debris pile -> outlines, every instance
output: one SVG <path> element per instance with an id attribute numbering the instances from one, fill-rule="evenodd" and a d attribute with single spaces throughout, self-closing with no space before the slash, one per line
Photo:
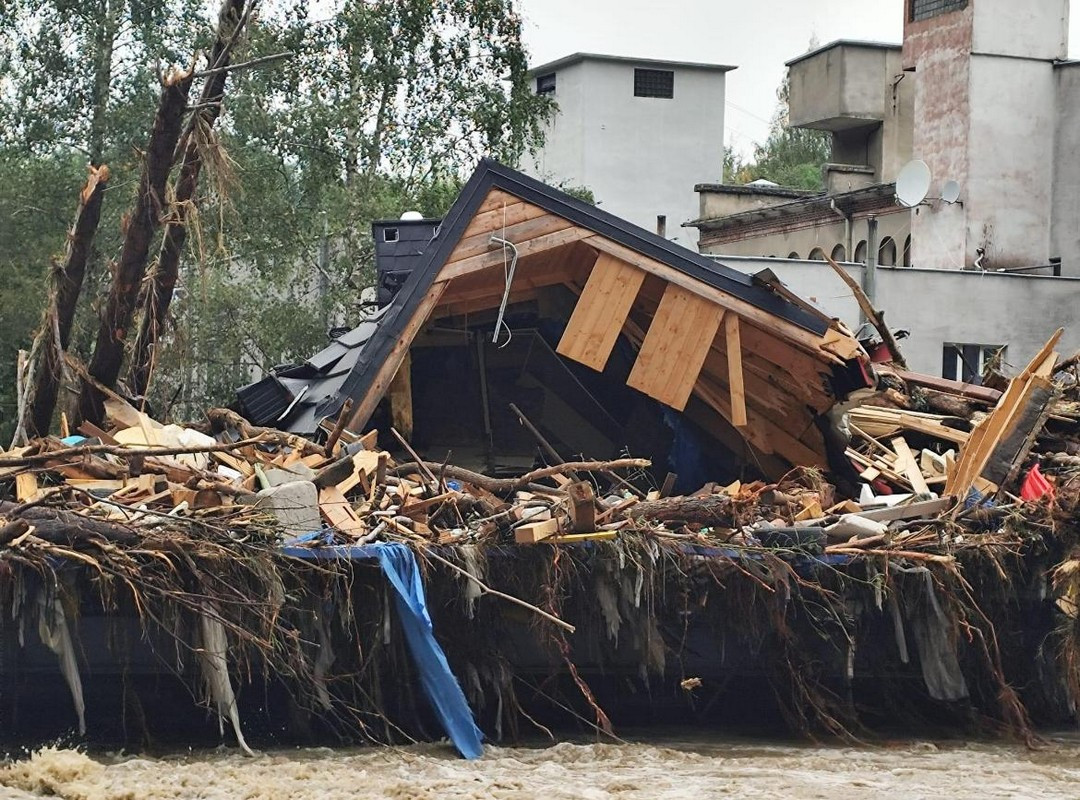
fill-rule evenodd
<path id="1" fill-rule="evenodd" d="M 1024 680 L 999 645 L 1019 622 L 1008 605 L 992 606 L 987 599 L 1029 593 L 1048 573 L 1029 564 L 1033 554 L 1049 565 L 1058 623 L 1055 680 L 1080 699 L 1080 562 L 1073 549 L 1080 545 L 1080 382 L 1076 358 L 1057 364 L 1052 341 L 1019 376 L 994 388 L 968 386 L 883 367 L 877 387 L 836 412 L 838 427 L 847 432 L 851 476 L 798 467 L 776 483 L 752 480 L 706 485 L 690 496 L 667 496 L 667 486 L 650 490 L 649 461 L 631 458 L 550 464 L 516 477 L 494 477 L 423 459 L 391 428 L 392 438 L 333 427 L 323 444 L 248 422 L 233 411 L 213 408 L 199 425 L 162 425 L 114 395 L 106 401 L 107 429 L 87 424 L 0 454 L 0 574 L 5 615 L 36 612 L 82 716 L 82 690 L 70 623 L 72 597 L 88 590 L 113 612 L 123 606 L 189 647 L 204 674 L 205 698 L 244 742 L 229 671 L 250 675 L 253 663 L 287 677 L 313 709 L 350 709 L 349 724 L 386 741 L 369 730 L 371 718 L 386 719 L 369 666 L 335 661 L 333 640 L 365 641 L 383 626 L 387 606 L 352 606 L 355 555 L 375 542 L 403 542 L 418 555 L 441 612 L 460 616 L 434 620 L 475 708 L 495 693 L 499 718 L 524 711 L 514 695 L 516 631 L 488 609 L 489 625 L 475 627 L 476 599 L 486 593 L 526 608 L 574 682 L 602 731 L 611 725 L 576 667 L 568 633 L 602 619 L 612 649 L 631 630 L 644 675 L 668 675 L 666 652 L 682 653 L 686 642 L 661 635 L 660 617 L 674 612 L 653 599 L 677 585 L 702 613 L 717 615 L 749 652 L 763 652 L 764 642 L 781 654 L 768 673 L 786 675 L 786 692 L 777 692 L 795 728 L 845 735 L 859 716 L 817 674 L 825 615 L 854 676 L 855 644 L 870 623 L 893 626 L 898 660 L 906 665 L 915 649 L 930 697 L 950 702 L 967 697 L 979 681 L 1001 725 L 1028 732 L 1027 709 L 1012 687 Z M 94 578 L 78 590 L 57 570 L 66 563 Z M 977 670 L 956 654 L 960 632 L 976 652 Z M 321 612 L 329 597 L 343 618 L 332 624 Z M 675 685 L 697 686 L 701 677 L 680 673 Z M 710 587 L 724 589 L 707 610 Z M 491 557 L 519 544 L 511 558 Z"/>

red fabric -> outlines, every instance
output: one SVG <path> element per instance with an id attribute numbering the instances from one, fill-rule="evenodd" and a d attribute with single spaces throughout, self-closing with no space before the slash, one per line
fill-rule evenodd
<path id="1" fill-rule="evenodd" d="M 1037 463 L 1027 474 L 1023 482 L 1021 489 L 1021 499 L 1025 501 L 1032 501 L 1037 500 L 1048 494 L 1052 496 L 1053 492 L 1053 487 L 1049 482 L 1041 473 Z"/>

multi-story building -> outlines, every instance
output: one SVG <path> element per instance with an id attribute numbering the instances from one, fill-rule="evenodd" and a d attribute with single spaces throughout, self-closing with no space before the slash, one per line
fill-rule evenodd
<path id="1" fill-rule="evenodd" d="M 698 228 L 702 253 L 806 260 L 778 264 L 773 270 L 799 294 L 815 297 L 830 312 L 854 324 L 859 316 L 825 265 L 814 266 L 827 255 L 848 263 L 894 324 L 912 329 L 908 348 L 917 369 L 970 378 L 986 354 L 1006 346 L 1008 361 L 1021 365 L 1060 324 L 1067 328 L 1066 347 L 1080 345 L 1080 169 L 1080 62 L 1066 60 L 1069 0 L 906 0 L 903 44 L 838 41 L 789 61 L 791 125 L 829 132 L 832 143 L 832 161 L 824 167 L 825 191 L 819 193 L 700 183 Z M 906 163 L 922 160 L 930 172 L 925 199 L 909 207 L 898 203 L 896 181 Z"/>
<path id="2" fill-rule="evenodd" d="M 550 95 L 559 107 L 547 126 L 545 143 L 524 165 L 525 171 L 555 186 L 588 189 L 600 207 L 649 230 L 665 229 L 667 237 L 692 249 L 697 243 L 697 229 L 681 226 L 699 215 L 694 185 L 710 175 L 717 179 L 722 175 L 724 151 L 725 74 L 733 68 L 725 65 L 639 59 L 583 53 L 577 53 L 531 69 L 537 92 Z"/>

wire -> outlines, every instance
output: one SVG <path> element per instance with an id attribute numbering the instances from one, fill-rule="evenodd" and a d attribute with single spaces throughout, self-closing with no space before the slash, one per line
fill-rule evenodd
<path id="1" fill-rule="evenodd" d="M 513 335 L 504 318 L 509 299 L 509 295 L 519 256 L 518 248 L 514 243 L 504 238 L 506 233 L 505 216 L 506 207 L 504 202 L 503 209 L 503 237 L 493 235 L 489 241 L 493 244 L 499 245 L 503 248 L 504 266 L 504 291 L 501 300 L 492 341 L 500 350 L 510 343 Z M 500 329 L 505 329 L 507 336 L 506 341 L 499 345 Z M 508 247 L 512 251 L 513 255 L 508 268 L 506 260 L 506 251 Z"/>

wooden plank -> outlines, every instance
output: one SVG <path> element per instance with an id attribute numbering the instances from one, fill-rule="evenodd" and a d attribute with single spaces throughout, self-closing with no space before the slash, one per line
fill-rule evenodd
<path id="1" fill-rule="evenodd" d="M 752 407 L 748 409 L 748 425 L 741 429 L 731 428 L 732 432 L 755 447 L 764 455 L 778 454 L 792 465 L 827 467 L 823 437 L 813 424 L 813 418 L 802 408 L 805 423 L 797 437 L 788 431 L 800 431 L 799 426 L 793 424 L 782 427 L 776 422 L 777 414 L 786 417 L 791 413 L 764 407 L 760 413 Z M 718 369 L 715 379 L 703 369 L 693 392 L 711 412 L 730 425 L 731 414 L 729 393 L 721 378 L 724 370 Z M 629 338 L 640 347 L 646 334 L 630 317 L 626 323 L 626 332 Z M 695 419 L 699 424 L 723 439 L 725 432 L 717 430 L 712 420 Z M 734 442 L 726 441 L 725 445 L 734 451 L 739 448 Z M 775 391 L 771 387 L 763 396 L 769 401 Z M 758 402 L 760 395 L 750 395 L 751 406 Z M 709 358 L 716 356 L 715 342 L 723 337 L 716 337 Z"/>
<path id="2" fill-rule="evenodd" d="M 451 281 L 439 304 L 440 312 L 444 306 L 478 300 L 496 298 L 496 307 L 505 289 L 505 279 L 501 265 L 492 268 L 486 273 L 477 273 Z M 562 284 L 577 277 L 582 271 L 582 267 L 561 263 L 557 265 L 543 264 L 533 264 L 531 259 L 520 259 L 512 287 L 512 295 L 519 291 L 534 290 L 554 285 Z"/>
<path id="3" fill-rule="evenodd" d="M 683 410 L 693 390 L 724 312 L 713 303 L 675 284 L 668 284 L 627 381 L 628 385 L 678 410 Z"/>
<path id="4" fill-rule="evenodd" d="M 944 492 L 964 499 L 986 466 L 998 444 L 1007 434 L 1011 424 L 1034 389 L 1034 377 L 1044 369 L 1047 361 L 1055 361 L 1053 351 L 1064 330 L 1059 328 L 1018 377 L 1012 380 L 992 412 L 976 425 L 962 451 L 954 469 L 950 471 Z"/>
<path id="5" fill-rule="evenodd" d="M 499 189 L 492 189 L 478 207 L 476 214 L 480 214 L 484 213 L 507 206 L 522 202 L 521 198 Z"/>
<path id="6" fill-rule="evenodd" d="M 579 298 L 556 350 L 559 354 L 599 371 L 604 369 L 643 281 L 646 273 L 604 252 L 599 256 Z"/>
<path id="7" fill-rule="evenodd" d="M 497 226 L 490 230 L 480 232 L 475 235 L 460 240 L 447 260 L 451 264 L 469 257 L 492 252 L 502 253 L 502 248 L 491 243 L 492 236 L 498 236 L 514 243 L 520 248 L 524 242 L 565 229 L 573 227 L 573 223 L 563 217 L 551 214 L 545 215 L 522 221 L 504 228 Z M 509 251 L 506 258 L 510 258 Z"/>
<path id="8" fill-rule="evenodd" d="M 897 456 L 895 467 L 898 471 L 902 472 L 908 480 L 916 494 L 929 494 L 929 489 L 920 467 L 904 437 L 894 437 L 891 442 L 893 449 Z"/>
<path id="9" fill-rule="evenodd" d="M 486 231 L 493 232 L 502 230 L 504 226 L 508 227 L 547 214 L 547 210 L 525 202 L 515 202 L 484 212 L 476 214 L 462 234 L 462 240 L 477 235 Z"/>
<path id="10" fill-rule="evenodd" d="M 322 516 L 330 525 L 345 533 L 361 532 L 367 529 L 364 523 L 358 519 L 355 512 L 339 489 L 335 486 L 329 486 L 320 490 L 319 497 L 319 507 Z"/>
<path id="11" fill-rule="evenodd" d="M 413 403 L 411 377 L 411 355 L 407 350 L 388 391 L 392 422 L 393 426 L 407 439 L 411 439 L 413 430 Z"/>
<path id="12" fill-rule="evenodd" d="M 912 384 L 987 403 L 994 403 L 1000 399 L 1002 392 L 991 388 L 981 386 L 943 378 L 900 370 L 894 370 L 895 374 L 907 383 Z"/>
<path id="13" fill-rule="evenodd" d="M 639 253 L 625 246 L 598 235 L 583 239 L 590 246 L 616 256 L 644 270 L 737 313 L 742 317 L 760 326 L 819 360 L 842 364 L 844 359 L 823 349 L 823 337 L 693 277 L 675 268 Z M 828 339 L 833 340 L 836 332 L 832 332 Z M 853 347 L 857 349 L 859 345 L 852 339 Z"/>
<path id="14" fill-rule="evenodd" d="M 732 414 L 731 420 L 733 425 L 738 428 L 746 427 L 747 423 L 746 401 L 743 372 L 739 317 L 734 313 L 729 312 L 724 315 L 724 324 L 728 370 L 728 380 Z"/>
<path id="15" fill-rule="evenodd" d="M 380 366 L 367 392 L 361 400 L 355 404 L 347 429 L 354 430 L 362 429 L 370 419 L 393 377 L 396 373 L 420 327 L 425 323 L 434 308 L 438 303 L 447 285 L 446 281 L 439 280 L 433 283 L 413 314 L 398 340 L 387 357 Z"/>
<path id="16" fill-rule="evenodd" d="M 578 542 L 593 541 L 602 541 L 613 540 L 618 536 L 617 531 L 612 530 L 610 531 L 600 531 L 585 533 L 549 536 L 540 541 L 545 544 L 570 544 Z"/>
<path id="17" fill-rule="evenodd" d="M 865 519 L 883 522 L 906 519 L 932 518 L 955 506 L 956 498 L 947 496 L 942 498 L 915 502 L 858 512 L 857 516 Z"/>
<path id="18" fill-rule="evenodd" d="M 519 259 L 529 255 L 558 247 L 593 236 L 592 231 L 575 226 L 529 240 L 518 246 Z M 501 266 L 504 262 L 504 256 L 501 248 L 493 251 L 460 260 L 451 264 L 447 263 L 441 270 L 438 277 L 441 281 L 450 280 L 495 266 Z"/>
<path id="19" fill-rule="evenodd" d="M 39 491 L 39 486 L 36 474 L 29 471 L 18 473 L 15 477 L 16 498 L 19 503 L 29 502 L 35 500 Z M 118 485 L 123 485 L 120 481 Z"/>
<path id="20" fill-rule="evenodd" d="M 521 526 L 515 529 L 515 542 L 518 544 L 533 544 L 558 533 L 559 529 L 558 521 L 554 519 L 550 519 Z"/>

